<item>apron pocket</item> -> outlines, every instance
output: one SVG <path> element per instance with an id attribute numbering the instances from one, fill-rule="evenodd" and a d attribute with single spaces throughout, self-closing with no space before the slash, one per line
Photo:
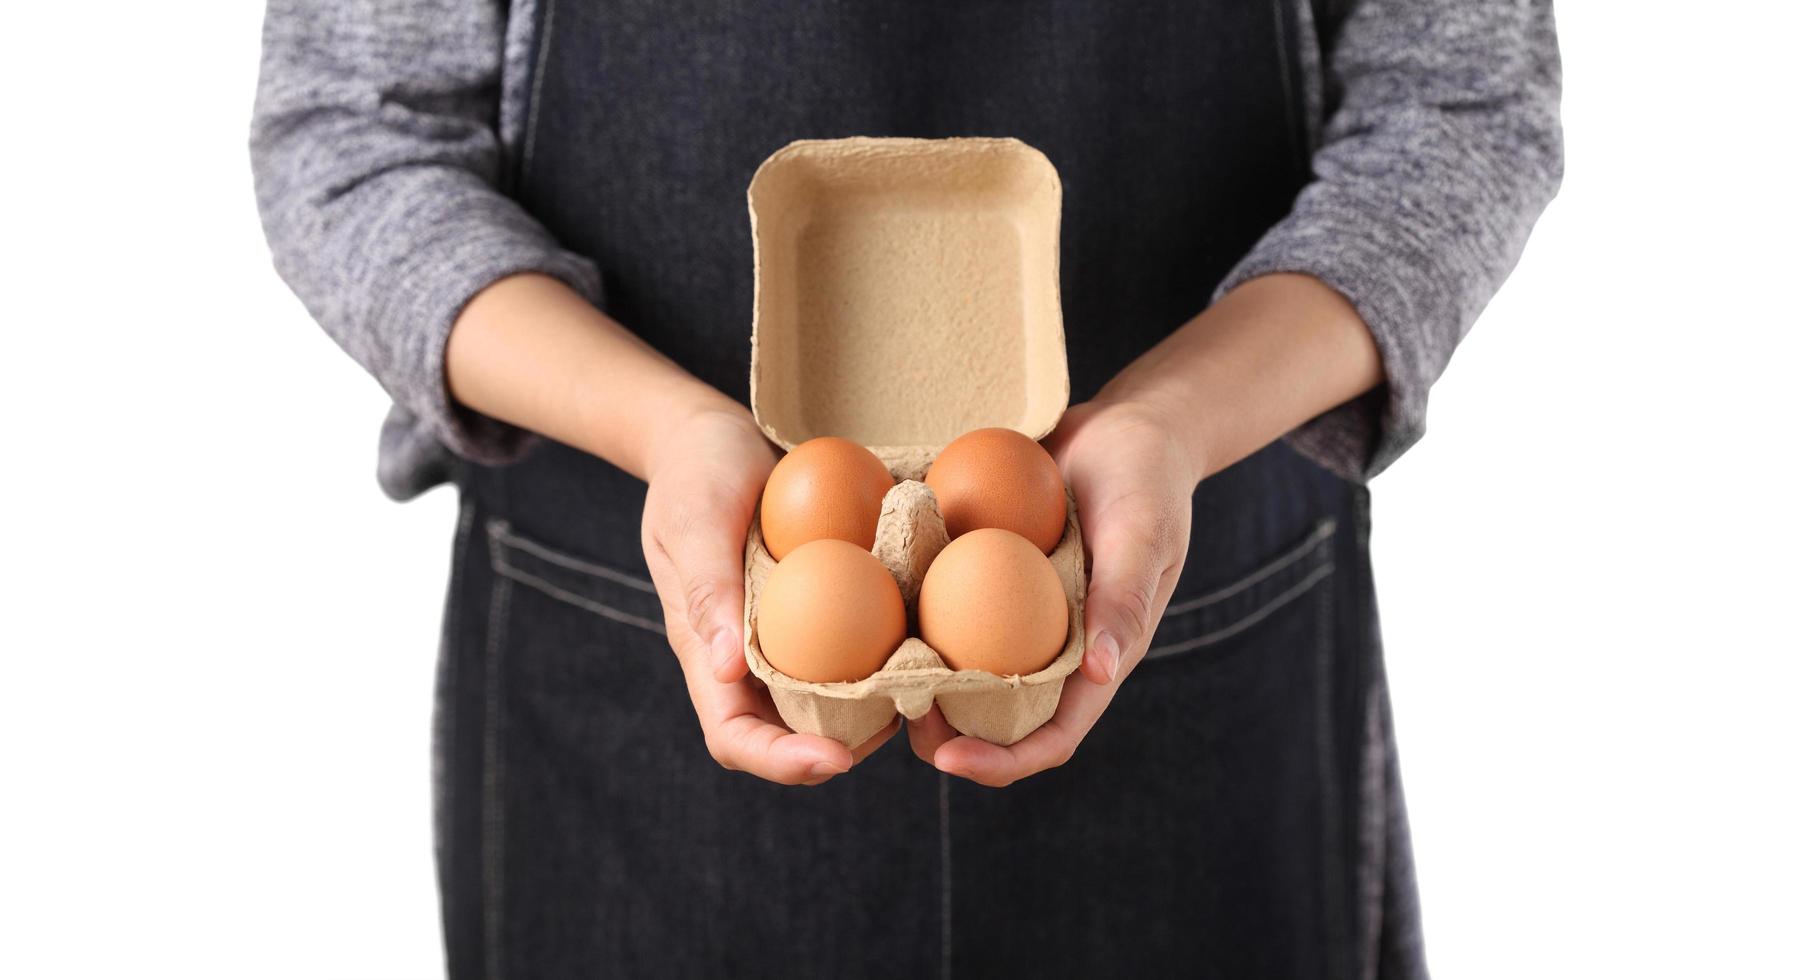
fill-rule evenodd
<path id="1" fill-rule="evenodd" d="M 503 519 L 485 523 L 492 576 L 478 735 L 478 859 L 489 975 L 509 977 L 584 976 L 668 977 L 774 975 L 854 976 L 878 972 L 882 962 L 907 975 L 933 975 L 937 870 L 935 796 L 939 774 L 910 755 L 901 740 L 854 773 L 810 792 L 724 771 L 710 758 L 680 670 L 663 634 L 660 607 L 648 579 L 528 538 Z M 870 942 L 799 942 L 792 936 L 866 937 L 880 921 L 894 924 L 893 931 Z"/>
<path id="2" fill-rule="evenodd" d="M 555 599 L 630 627 L 666 636 L 661 605 L 650 580 L 642 574 L 624 571 L 601 563 L 572 556 L 514 532 L 508 521 L 494 519 L 487 523 L 491 564 L 497 574 L 535 589 Z"/>
<path id="3" fill-rule="evenodd" d="M 1211 591 L 1191 596 L 1176 595 L 1166 608 L 1144 662 L 1196 653 L 1244 633 L 1309 592 L 1335 572 L 1333 548 L 1337 521 L 1331 517 L 1322 519 L 1299 543 L 1232 582 Z"/>

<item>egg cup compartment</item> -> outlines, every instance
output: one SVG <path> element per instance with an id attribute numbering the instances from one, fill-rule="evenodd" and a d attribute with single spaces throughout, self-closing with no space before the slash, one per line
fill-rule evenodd
<path id="1" fill-rule="evenodd" d="M 1017 742 L 1054 715 L 1065 678 L 1079 667 L 1083 654 L 1084 556 L 1073 499 L 1070 494 L 1067 527 L 1055 550 L 1048 556 L 1061 581 L 1069 606 L 1068 633 L 1058 657 L 1033 674 L 1006 677 L 977 670 L 956 671 L 948 668 L 936 652 L 915 635 L 909 636 L 874 675 L 854 682 L 810 683 L 779 673 L 765 660 L 756 635 L 758 600 L 776 563 L 764 546 L 757 521 L 750 528 L 746 548 L 745 611 L 746 659 L 752 674 L 768 686 L 781 717 L 793 730 L 832 738 L 850 747 L 858 746 L 887 725 L 896 713 L 915 720 L 927 713 L 932 703 L 939 704 L 948 723 L 961 733 L 1001 745 Z M 915 633 L 916 596 L 930 563 L 949 541 L 932 490 L 913 478 L 897 483 L 886 497 L 872 551 L 897 579 Z"/>
<path id="2" fill-rule="evenodd" d="M 1043 153 L 1013 138 L 853 138 L 791 142 L 759 166 L 748 190 L 755 278 L 750 391 L 755 419 L 768 438 L 786 450 L 817 436 L 838 435 L 870 448 L 899 482 L 885 499 L 872 552 L 893 572 L 907 605 L 912 634 L 874 675 L 856 682 L 816 684 L 773 671 L 756 643 L 756 603 L 775 564 L 754 521 L 746 548 L 745 640 L 747 662 L 792 728 L 857 746 L 889 723 L 894 712 L 918 719 L 937 703 L 956 730 L 1000 745 L 1015 742 L 1053 716 L 1064 680 L 1082 658 L 1083 551 L 1072 498 L 1064 537 L 1050 556 L 1069 600 L 1070 628 L 1058 659 L 1034 674 L 1008 678 L 976 670 L 955 672 L 915 635 L 916 598 L 925 571 L 948 540 L 931 490 L 920 482 L 940 448 L 974 428 L 1006 427 L 1038 440 L 1055 428 L 1070 398 L 1059 288 L 1060 177 Z"/>

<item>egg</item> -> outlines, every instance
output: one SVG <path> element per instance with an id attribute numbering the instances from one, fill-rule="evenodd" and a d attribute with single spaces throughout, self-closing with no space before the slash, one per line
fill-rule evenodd
<path id="1" fill-rule="evenodd" d="M 1007 530 L 986 527 L 957 537 L 937 555 L 925 575 L 918 602 L 919 636 L 954 670 L 978 669 L 1005 676 L 1029 674 L 1042 669 L 1057 657 L 1067 637 L 1070 610 L 1060 578 L 1048 558 L 1023 536 Z"/>
<path id="2" fill-rule="evenodd" d="M 954 539 L 980 528 L 999 528 L 1020 534 L 1045 555 L 1056 548 L 1066 523 L 1067 503 L 1063 481 L 1055 461 L 1039 443 L 1021 433 L 1005 428 L 986 428 L 967 433 L 949 444 L 935 459 L 923 481 L 932 488 L 949 535 Z"/>
<path id="3" fill-rule="evenodd" d="M 905 603 L 891 572 L 871 553 L 845 540 L 819 539 L 801 544 L 776 565 L 759 596 L 756 627 L 760 650 L 773 668 L 791 677 L 811 683 L 858 681 L 876 672 L 904 640 L 907 632 Z"/>
<path id="4" fill-rule="evenodd" d="M 760 527 L 765 546 L 772 556 L 780 561 L 805 542 L 821 539 L 843 540 L 868 551 L 873 545 L 883 500 L 895 482 L 879 458 L 857 443 L 837 437 L 817 437 L 800 444 L 782 458 L 769 476 L 761 498 Z"/>

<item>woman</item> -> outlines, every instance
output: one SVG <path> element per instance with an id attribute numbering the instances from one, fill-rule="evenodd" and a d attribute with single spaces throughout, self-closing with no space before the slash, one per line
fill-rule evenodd
<path id="1" fill-rule="evenodd" d="M 396 399 L 381 446 L 381 485 L 399 499 L 451 478 L 462 493 L 438 690 L 438 846 L 451 976 L 1054 975 L 1414 976 L 1425 970 L 1375 623 L 1363 485 L 1421 436 L 1427 389 L 1510 267 L 1561 176 L 1557 57 L 1548 0 L 1168 3 L 658 2 L 419 0 L 326 4 L 270 0 L 253 144 L 260 208 L 280 271 L 326 328 Z M 1085 660 L 1053 721 L 1008 749 L 957 736 L 936 713 L 858 748 L 787 731 L 738 654 L 742 540 L 775 454 L 746 411 L 751 249 L 742 192 L 758 162 L 791 139 L 849 135 L 1014 135 L 1046 152 L 1064 179 L 1062 286 L 1075 404 L 1048 443 L 1077 497 L 1091 563 Z"/>

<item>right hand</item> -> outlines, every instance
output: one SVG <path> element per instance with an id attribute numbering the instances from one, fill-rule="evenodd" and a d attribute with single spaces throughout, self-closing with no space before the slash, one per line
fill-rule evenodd
<path id="1" fill-rule="evenodd" d="M 476 294 L 457 318 L 444 356 L 450 391 L 463 406 L 585 450 L 649 482 L 642 527 L 643 552 L 663 608 L 667 635 L 678 658 L 710 753 L 721 765 L 780 783 L 812 785 L 850 768 L 895 733 L 896 721 L 853 752 L 831 739 L 793 733 L 782 723 L 767 688 L 748 675 L 743 654 L 744 544 L 762 489 L 778 457 L 745 408 L 695 378 L 559 281 L 536 273 L 504 277 Z"/>
<path id="2" fill-rule="evenodd" d="M 678 658 L 711 756 L 728 770 L 743 771 L 780 784 L 819 784 L 851 768 L 890 738 L 898 728 L 897 720 L 853 751 L 829 738 L 791 732 L 781 719 L 764 684 L 749 676 L 743 650 L 744 546 L 763 487 L 778 457 L 749 415 L 730 402 L 726 408 L 707 409 L 684 417 L 653 443 L 647 465 L 649 484 L 642 522 L 642 548 L 663 609 L 668 638 Z"/>

